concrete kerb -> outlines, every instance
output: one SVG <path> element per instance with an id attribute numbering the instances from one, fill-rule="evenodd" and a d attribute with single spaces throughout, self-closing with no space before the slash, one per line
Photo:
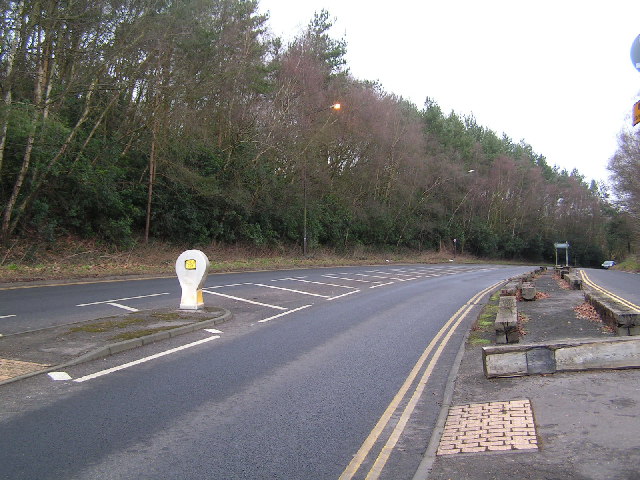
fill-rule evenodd
<path id="1" fill-rule="evenodd" d="M 224 312 L 222 316 L 208 320 L 193 323 L 165 331 L 156 333 L 135 339 L 114 343 L 99 348 L 78 357 L 70 361 L 47 368 L 11 378 L 0 382 L 0 385 L 11 383 L 38 375 L 52 372 L 109 356 L 146 345 L 171 338 L 188 333 L 219 325 L 233 319 L 233 314 L 228 310 L 220 307 Z"/>

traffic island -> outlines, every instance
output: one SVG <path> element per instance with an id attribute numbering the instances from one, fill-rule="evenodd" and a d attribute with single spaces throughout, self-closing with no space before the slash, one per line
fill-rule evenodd
<path id="1" fill-rule="evenodd" d="M 101 358 L 145 345 L 221 324 L 232 318 L 231 312 L 221 307 L 205 307 L 200 310 L 187 311 L 174 309 L 162 309 L 137 312 L 116 316 L 5 336 L 0 339 L 0 384 Z"/>

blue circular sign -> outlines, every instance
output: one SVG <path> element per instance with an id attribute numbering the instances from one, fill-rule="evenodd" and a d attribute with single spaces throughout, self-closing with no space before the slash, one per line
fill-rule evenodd
<path id="1" fill-rule="evenodd" d="M 635 39 L 632 44 L 631 51 L 631 59 L 634 66 L 639 72 L 640 70 L 640 35 L 638 35 Z"/>

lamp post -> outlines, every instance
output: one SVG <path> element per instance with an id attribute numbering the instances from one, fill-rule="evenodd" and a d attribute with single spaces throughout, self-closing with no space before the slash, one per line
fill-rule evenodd
<path id="1" fill-rule="evenodd" d="M 304 160 L 303 167 L 303 256 L 306 257 L 308 249 L 307 220 L 308 215 L 307 212 L 307 161 L 306 150 L 310 143 L 309 141 L 303 151 L 303 156 Z M 327 107 L 322 108 L 307 115 L 312 116 L 326 110 L 330 110 L 339 111 L 343 106 L 339 103 L 335 103 Z"/>
<path id="2" fill-rule="evenodd" d="M 452 223 L 455 216 L 461 207 L 468 197 L 471 192 L 471 188 L 469 188 L 455 209 L 450 218 L 447 224 L 447 227 L 450 227 Z M 454 255 L 454 259 L 457 251 L 457 238 L 454 238 L 453 241 Z M 475 169 L 469 169 L 464 175 L 469 175 L 475 173 Z M 464 238 L 461 243 L 461 249 L 464 245 Z"/>

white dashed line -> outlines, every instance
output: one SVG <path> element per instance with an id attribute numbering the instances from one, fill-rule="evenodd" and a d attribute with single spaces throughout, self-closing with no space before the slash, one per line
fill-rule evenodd
<path id="1" fill-rule="evenodd" d="M 160 296 L 165 295 L 169 295 L 169 293 L 160 293 L 154 294 L 145 295 L 130 297 L 101 301 L 75 305 L 78 307 L 90 306 L 94 305 L 114 303 L 127 300 L 146 298 Z"/>
<path id="2" fill-rule="evenodd" d="M 268 318 L 263 319 L 258 321 L 258 323 L 264 323 L 274 319 L 282 317 L 287 315 L 307 308 L 313 306 L 311 305 L 306 305 L 301 307 L 284 312 Z"/>
<path id="3" fill-rule="evenodd" d="M 360 290 L 356 290 L 337 296 L 326 299 L 328 300 L 326 301 L 330 301 L 335 300 L 344 297 L 360 292 Z"/>
<path id="4" fill-rule="evenodd" d="M 372 289 L 376 288 L 390 285 L 396 283 L 394 282 L 387 282 L 389 283 L 385 283 L 374 285 L 368 288 Z"/>
<path id="5" fill-rule="evenodd" d="M 268 304 L 263 303 L 238 297 L 228 295 L 220 293 L 208 291 L 203 289 L 203 292 L 213 295 L 219 296 L 230 299 L 247 303 L 266 307 L 284 311 L 288 310 L 287 308 Z"/>
<path id="6" fill-rule="evenodd" d="M 137 312 L 140 310 L 135 308 L 119 304 L 119 303 L 110 302 L 106 304 L 112 306 L 119 308 L 132 312 Z"/>
<path id="7" fill-rule="evenodd" d="M 220 338 L 219 334 L 175 348 L 153 355 L 115 367 L 100 371 L 90 375 L 84 376 L 72 381 L 79 383 L 94 379 L 114 372 L 118 371 L 162 357 L 195 346 Z"/>
<path id="8" fill-rule="evenodd" d="M 292 278 L 288 278 L 290 279 L 282 279 L 284 280 L 295 281 L 312 284 L 335 287 L 351 289 L 356 289 L 356 287 L 343 285 L 329 283 L 313 281 L 298 279 Z"/>
<path id="9" fill-rule="evenodd" d="M 367 283 L 373 283 L 375 282 L 364 280 L 351 278 L 343 277 L 339 277 L 327 275 L 321 275 L 324 277 L 336 280 L 343 280 L 356 282 Z"/>
<path id="10" fill-rule="evenodd" d="M 298 290 L 279 287 L 262 284 L 253 284 L 256 286 L 273 289 L 281 290 L 300 294 L 317 297 L 324 298 L 330 298 L 327 296 Z"/>

